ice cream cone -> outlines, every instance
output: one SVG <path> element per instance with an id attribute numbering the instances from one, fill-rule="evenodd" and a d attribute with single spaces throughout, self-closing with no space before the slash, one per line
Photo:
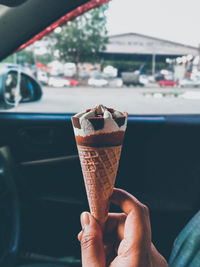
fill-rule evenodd
<path id="1" fill-rule="evenodd" d="M 118 168 L 119 161 L 121 152 L 121 145 L 117 146 L 105 147 L 91 147 L 78 145 L 78 150 L 85 184 L 89 205 L 91 213 L 97 220 L 102 227 L 107 219 L 109 207 L 110 202 L 109 199 L 112 194 L 113 189 Z"/>
<path id="2" fill-rule="evenodd" d="M 79 113 L 72 117 L 73 126 L 78 150 L 88 199 L 90 210 L 92 214 L 97 220 L 103 229 L 108 213 L 110 203 L 109 199 L 112 194 L 118 168 L 122 145 L 127 123 L 127 118 L 128 114 L 104 107 L 102 104 L 92 109 L 86 110 L 85 112 Z"/>

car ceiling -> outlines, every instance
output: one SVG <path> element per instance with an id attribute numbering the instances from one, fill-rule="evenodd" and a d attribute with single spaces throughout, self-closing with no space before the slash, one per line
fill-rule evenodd
<path id="1" fill-rule="evenodd" d="M 74 1 L 68 0 L 29 0 L 22 4 L 18 6 L 14 7 L 9 7 L 1 4 L 6 2 L 10 6 L 14 1 L 0 0 L 0 59 L 1 60 L 6 57 L 10 54 L 14 52 L 20 45 L 26 42 L 62 16 L 73 10 L 84 3 L 89 2 L 89 0 L 78 0 Z M 21 3 L 20 0 L 15 2 Z"/>
<path id="2" fill-rule="evenodd" d="M 20 5 L 27 1 L 28 0 L 0 0 L 0 4 L 8 6 L 13 7 Z"/>
<path id="3" fill-rule="evenodd" d="M 7 12 L 9 8 L 5 6 L 0 5 L 0 17 L 5 13 Z"/>

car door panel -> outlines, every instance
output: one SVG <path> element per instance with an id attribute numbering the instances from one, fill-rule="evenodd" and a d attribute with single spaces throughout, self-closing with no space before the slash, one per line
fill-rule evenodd
<path id="1" fill-rule="evenodd" d="M 8 145 L 16 165 L 16 179 L 20 193 L 22 205 L 22 216 L 24 226 L 22 236 L 22 249 L 28 249 L 35 252 L 50 255 L 61 256 L 74 253 L 79 253 L 79 246 L 76 236 L 80 229 L 79 217 L 80 212 L 88 208 L 84 185 L 71 122 L 71 115 L 57 114 L 23 114 L 1 113 L 0 118 L 1 131 L 0 136 L 1 145 Z M 200 132 L 200 116 L 190 116 L 129 116 L 128 125 L 123 147 L 118 174 L 116 181 L 116 186 L 125 189 L 136 196 L 141 201 L 147 205 L 150 209 L 153 233 L 153 240 L 162 253 L 168 257 L 174 239 L 184 225 L 199 208 L 200 164 L 200 144 L 199 140 Z M 42 245 L 38 248 L 38 239 Z"/>

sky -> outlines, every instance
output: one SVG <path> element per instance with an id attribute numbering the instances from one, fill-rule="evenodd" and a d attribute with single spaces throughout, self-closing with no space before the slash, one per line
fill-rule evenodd
<path id="1" fill-rule="evenodd" d="M 112 0 L 109 5 L 109 9 L 107 13 L 108 20 L 107 21 L 107 28 L 110 35 L 131 32 L 138 33 L 168 40 L 198 47 L 200 43 L 200 0 Z"/>

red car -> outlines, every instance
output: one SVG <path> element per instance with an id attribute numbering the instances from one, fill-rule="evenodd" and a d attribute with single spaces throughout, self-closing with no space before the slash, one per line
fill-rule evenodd
<path id="1" fill-rule="evenodd" d="M 65 77 L 65 80 L 66 78 L 69 82 L 71 87 L 72 86 L 78 86 L 79 84 L 79 83 L 76 79 L 68 78 Z"/>
<path id="2" fill-rule="evenodd" d="M 158 83 L 158 84 L 160 87 L 164 87 L 171 86 L 172 87 L 178 85 L 178 82 L 177 81 L 169 80 L 160 80 Z"/>

